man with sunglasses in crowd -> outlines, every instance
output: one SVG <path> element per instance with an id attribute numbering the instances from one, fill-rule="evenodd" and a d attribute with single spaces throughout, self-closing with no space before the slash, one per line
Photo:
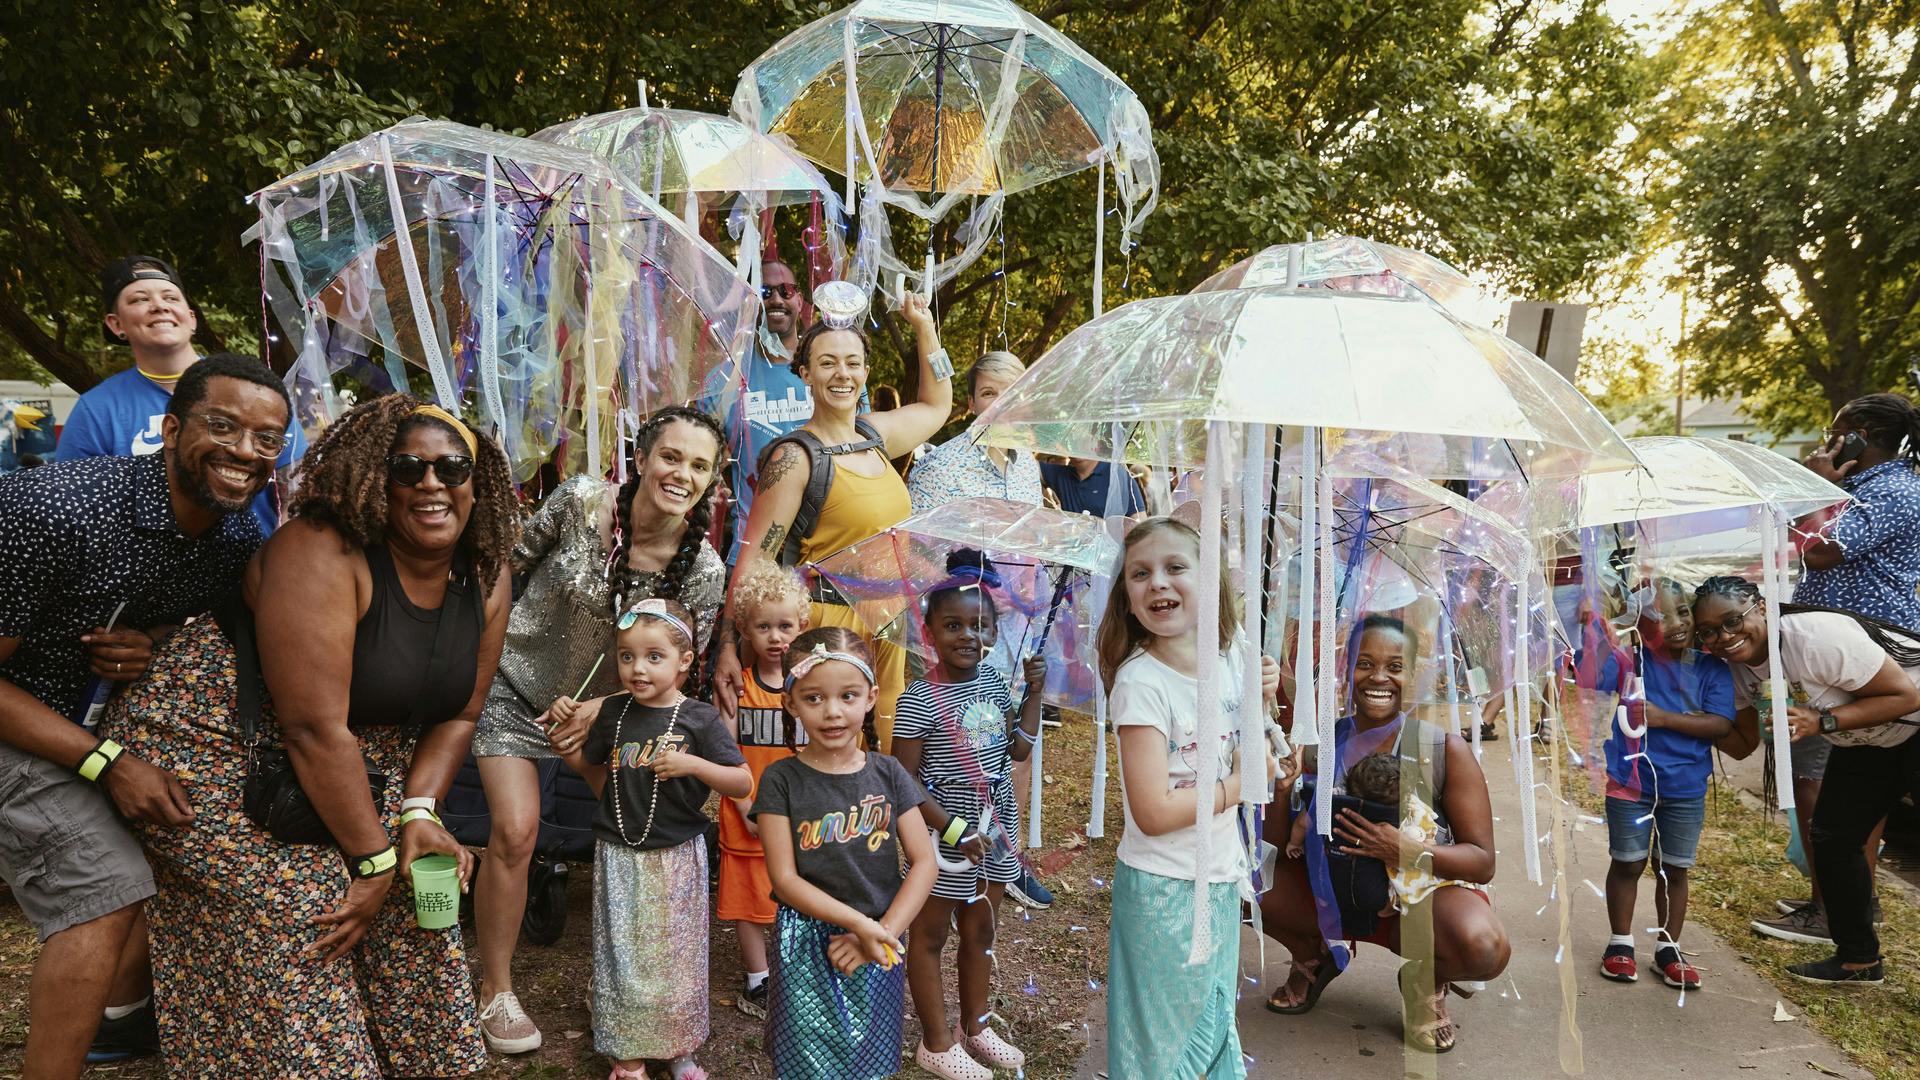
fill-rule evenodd
<path id="1" fill-rule="evenodd" d="M 109 693 L 139 678 L 168 629 L 211 608 L 234 588 L 264 536 L 249 507 L 268 483 L 284 444 L 291 411 L 285 386 L 266 367 L 249 357 L 221 353 L 187 367 L 167 403 L 157 453 L 62 462 L 0 478 L 0 873 L 43 943 L 31 984 L 24 1075 L 36 1079 L 78 1077 L 98 1027 L 112 1031 L 118 1057 L 157 1042 L 147 990 L 145 934 L 140 905 L 155 892 L 152 875 L 125 820 L 179 827 L 194 814 L 187 793 L 173 774 L 140 760 L 92 731 Z"/>
<path id="2" fill-rule="evenodd" d="M 161 431 L 170 396 L 181 375 L 200 358 L 193 341 L 199 319 L 172 267 L 156 257 L 136 255 L 115 261 L 102 271 L 103 335 L 109 343 L 129 346 L 134 364 L 82 394 L 62 430 L 56 449 L 56 461 L 67 461 L 96 456 L 138 456 L 157 452 L 161 446 Z M 256 498 L 253 512 L 269 536 L 278 523 L 278 501 L 271 485 Z M 299 428 L 290 424 L 276 467 L 289 468 L 305 450 L 305 439 Z"/>
<path id="3" fill-rule="evenodd" d="M 751 507 L 759 455 L 764 448 L 805 424 L 813 415 L 811 388 L 789 368 L 800 337 L 805 330 L 806 299 L 790 267 L 775 258 L 762 262 L 762 301 L 763 323 L 743 368 L 742 385 L 735 387 L 724 420 L 734 461 L 728 479 L 733 498 L 732 537 L 726 560 L 731 565 Z M 862 392 L 861 411 L 867 409 L 866 391 Z"/>

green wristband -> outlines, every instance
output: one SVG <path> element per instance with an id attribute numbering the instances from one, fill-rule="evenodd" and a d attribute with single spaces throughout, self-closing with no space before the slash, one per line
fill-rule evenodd
<path id="1" fill-rule="evenodd" d="M 75 770 L 76 774 L 90 782 L 98 782 L 117 762 L 124 750 L 120 745 L 110 739 L 103 738 L 83 758 Z"/>
<path id="2" fill-rule="evenodd" d="M 964 818 L 956 816 L 950 819 L 948 827 L 942 835 L 943 842 L 950 846 L 955 846 L 963 835 L 968 823 Z"/>
<path id="3" fill-rule="evenodd" d="M 372 855 L 357 857 L 348 857 L 347 861 L 350 877 L 357 879 L 378 876 L 392 872 L 397 866 L 397 852 L 391 845 L 381 851 Z"/>
<path id="4" fill-rule="evenodd" d="M 416 820 L 429 820 L 438 825 L 443 825 L 442 819 L 432 810 L 420 807 L 416 807 L 403 812 L 399 819 L 401 828 Z"/>

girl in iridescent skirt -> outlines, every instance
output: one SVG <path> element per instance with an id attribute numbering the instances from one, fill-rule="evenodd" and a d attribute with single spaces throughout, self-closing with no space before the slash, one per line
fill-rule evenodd
<path id="1" fill-rule="evenodd" d="M 819 627 L 797 637 L 784 656 L 786 710 L 809 737 L 794 757 L 770 764 L 761 780 L 754 808 L 774 893 L 780 904 L 776 921 L 767 1042 L 778 1080 L 875 1080 L 893 1075 L 900 1066 L 905 984 L 903 936 L 932 889 L 938 870 L 921 810 L 926 795 L 894 757 L 861 747 L 878 745 L 870 730 L 876 694 L 871 647 L 858 634 L 841 627 Z M 898 866 L 901 848 L 911 867 L 903 879 Z"/>
<path id="2" fill-rule="evenodd" d="M 695 632 L 687 610 L 672 600 L 648 599 L 632 606 L 618 621 L 615 654 L 624 692 L 603 701 L 582 747 L 554 746 L 599 794 L 594 881 L 592 1005 L 595 1049 L 615 1061 L 608 1080 L 646 1080 L 649 1062 L 664 1064 L 673 1080 L 704 1080 L 707 1075 L 691 1058 L 708 1036 L 707 883 L 704 806 L 711 790 L 731 798 L 744 797 L 752 788 L 752 776 L 714 706 L 687 698 L 680 688 L 694 660 Z M 549 716 L 557 731 L 572 717 Z"/>

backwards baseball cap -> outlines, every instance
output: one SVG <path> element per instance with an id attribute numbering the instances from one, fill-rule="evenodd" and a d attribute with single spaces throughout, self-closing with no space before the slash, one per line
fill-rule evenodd
<path id="1" fill-rule="evenodd" d="M 103 311 L 112 312 L 122 291 L 128 286 L 143 280 L 164 280 L 185 291 L 173 268 L 161 259 L 144 255 L 134 255 L 112 262 L 101 271 Z M 111 344 L 128 345 L 127 339 L 113 332 L 102 323 L 103 337 Z"/>

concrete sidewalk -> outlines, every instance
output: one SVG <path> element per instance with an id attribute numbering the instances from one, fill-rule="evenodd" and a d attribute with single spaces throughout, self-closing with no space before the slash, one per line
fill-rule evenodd
<path id="1" fill-rule="evenodd" d="M 1303 1016 L 1279 1016 L 1264 1009 L 1265 994 L 1285 976 L 1285 951 L 1270 941 L 1263 985 L 1244 984 L 1238 1023 L 1255 1078 L 1311 1077 L 1329 1080 L 1460 1076 L 1486 1080 L 1527 1080 L 1579 1073 L 1604 1080 L 1673 1076 L 1781 1080 L 1834 1075 L 1851 1078 L 1868 1076 L 1799 1019 L 1775 1022 L 1776 990 L 1738 959 L 1737 950 L 1690 922 L 1683 943 L 1705 980 L 1702 990 L 1681 996 L 1650 976 L 1651 957 L 1642 935 L 1640 982 L 1625 986 L 1601 979 L 1596 966 L 1608 937 L 1603 901 L 1585 882 L 1603 885 L 1608 861 L 1605 824 L 1591 818 L 1576 822 L 1567 873 L 1572 901 L 1570 944 L 1562 958 L 1575 979 L 1571 1015 L 1562 1012 L 1558 901 L 1547 907 L 1548 887 L 1528 884 L 1519 852 L 1518 806 L 1507 743 L 1486 744 L 1484 762 L 1493 795 L 1500 866 L 1493 898 L 1513 941 L 1513 958 L 1507 974 L 1471 1001 L 1450 998 L 1449 1010 L 1459 1027 L 1457 1047 L 1440 1058 L 1404 1051 L 1395 974 L 1400 961 L 1383 950 L 1363 945 L 1353 964 L 1328 988 L 1315 1011 Z M 1099 1031 L 1077 1077 L 1093 1079 L 1106 1071 L 1104 1039 Z M 1249 975 L 1259 971 L 1258 941 L 1248 928 L 1243 931 L 1243 962 Z M 1635 923 L 1651 926 L 1653 881 L 1645 878 Z M 1542 799 L 1539 832 L 1547 832 L 1549 804 Z M 1551 881 L 1550 863 L 1543 857 L 1543 874 Z"/>

